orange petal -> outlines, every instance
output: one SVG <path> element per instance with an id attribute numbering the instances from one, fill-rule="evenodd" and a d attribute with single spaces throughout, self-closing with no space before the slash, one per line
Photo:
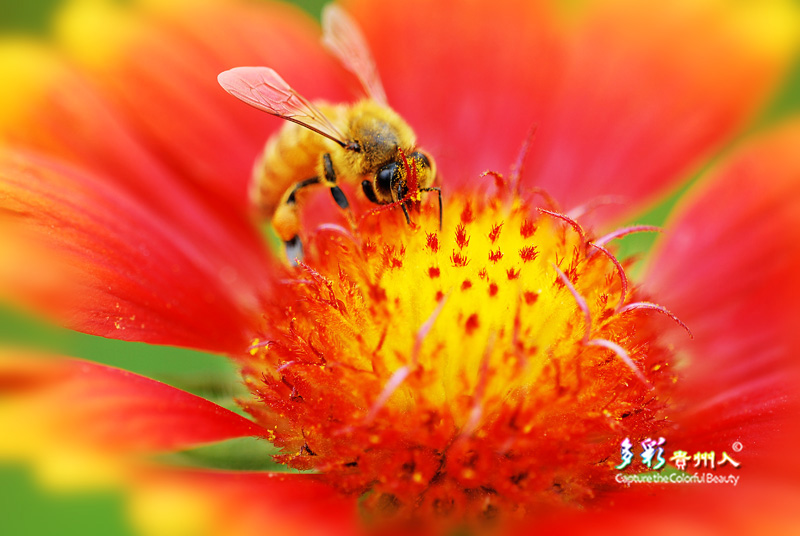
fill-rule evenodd
<path id="1" fill-rule="evenodd" d="M 178 175 L 191 180 L 214 197 L 215 202 L 230 201 L 239 210 L 247 206 L 247 187 L 253 165 L 269 134 L 282 125 L 281 121 L 250 109 L 229 96 L 219 86 L 215 78 L 222 71 L 239 65 L 269 65 L 279 70 L 290 83 L 309 98 L 329 97 L 340 101 L 343 96 L 338 78 L 340 72 L 318 44 L 318 30 L 308 17 L 295 8 L 272 4 L 256 5 L 233 2 L 208 1 L 198 3 L 172 2 L 125 8 L 108 3 L 76 2 L 69 3 L 58 20 L 58 34 L 65 49 L 82 67 L 156 155 Z"/>
<path id="2" fill-rule="evenodd" d="M 131 510 L 134 524 L 142 533 L 167 536 L 182 534 L 210 536 L 260 536 L 264 534 L 288 534 L 300 536 L 356 536 L 364 532 L 358 525 L 357 505 L 355 497 L 343 497 L 334 489 L 326 485 L 315 475 L 206 471 L 184 471 L 164 469 L 147 473 L 135 482 Z"/>
<path id="3" fill-rule="evenodd" d="M 506 172 L 515 158 L 529 128 L 537 128 L 523 173 L 524 182 L 544 187 L 567 209 L 601 195 L 620 194 L 631 204 L 644 202 L 674 184 L 739 131 L 763 102 L 787 68 L 797 50 L 798 8 L 787 1 L 753 2 L 691 1 L 651 3 L 632 0 L 590 2 L 577 14 L 557 11 L 556 3 L 534 2 L 439 2 L 434 7 L 425 2 L 374 2 L 355 0 L 346 3 L 364 27 L 392 103 L 419 133 L 422 143 L 435 155 L 445 181 L 450 185 L 473 183 L 484 169 Z"/>
<path id="4" fill-rule="evenodd" d="M 197 190 L 192 178 L 175 174 L 153 153 L 113 106 L 68 64 L 40 46 L 19 41 L 0 45 L 0 78 L 14 81 L 0 88 L 0 138 L 9 144 L 34 148 L 38 151 L 66 160 L 98 174 L 141 204 L 151 207 L 163 220 L 208 253 L 209 259 L 218 259 L 218 269 L 255 284 L 265 279 L 267 262 L 263 241 L 244 210 L 224 207 L 217 197 Z"/>
<path id="5" fill-rule="evenodd" d="M 32 460 L 46 479 L 55 483 L 106 483 L 120 477 L 126 470 L 122 453 L 154 453 L 184 449 L 203 444 L 239 437 L 266 435 L 264 429 L 244 418 L 209 401 L 153 380 L 118 369 L 81 360 L 47 359 L 5 351 L 0 358 L 0 425 L 5 432 L 0 437 L 0 456 Z"/>
<path id="6" fill-rule="evenodd" d="M 106 173 L 119 183 L 130 184 L 134 189 L 139 184 L 151 191 L 158 184 L 170 178 L 167 172 L 145 148 L 131 129 L 121 121 L 119 114 L 77 71 L 44 45 L 22 40 L 6 40 L 0 46 L 0 77 L 13 82 L 0 87 L 0 138 L 5 142 L 34 148 L 76 163 L 93 170 Z"/>
<path id="7" fill-rule="evenodd" d="M 108 337 L 231 352 L 241 351 L 249 340 L 248 328 L 257 323 L 256 309 L 261 291 L 267 289 L 268 264 L 262 263 L 260 276 L 241 258 L 228 258 L 202 242 L 208 227 L 199 226 L 192 235 L 172 225 L 167 215 L 142 205 L 110 181 L 32 153 L 0 151 L 0 227 L 3 237 L 0 246 L 0 294 L 46 312 L 73 329 Z M 183 211 L 186 199 L 172 199 L 175 213 Z"/>
<path id="8" fill-rule="evenodd" d="M 691 327 L 696 339 L 683 345 L 688 358 L 682 392 L 687 403 L 686 414 L 681 416 L 683 432 L 708 449 L 726 450 L 735 441 L 743 442 L 742 463 L 774 466 L 782 473 L 800 474 L 800 465 L 788 450 L 800 436 L 797 392 L 800 387 L 800 366 L 796 353 L 800 339 L 797 324 L 797 305 L 800 301 L 800 251 L 797 247 L 800 235 L 800 120 L 796 120 L 742 147 L 697 187 L 682 205 L 669 229 L 669 235 L 653 260 L 647 281 L 657 296 L 663 296 L 665 304 Z"/>

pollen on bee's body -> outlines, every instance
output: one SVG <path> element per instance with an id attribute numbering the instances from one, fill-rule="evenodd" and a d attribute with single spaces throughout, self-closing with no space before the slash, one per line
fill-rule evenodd
<path id="1" fill-rule="evenodd" d="M 423 204 L 412 228 L 390 214 L 361 220 L 357 234 L 319 228 L 308 240 L 306 261 L 296 268 L 286 268 L 285 288 L 265 310 L 263 330 L 242 360 L 242 368 L 255 400 L 246 407 L 259 422 L 275 430 L 274 444 L 283 452 L 276 459 L 298 469 L 316 469 L 346 493 L 366 494 L 363 505 L 377 515 L 442 516 L 458 520 L 531 511 L 566 502 L 580 508 L 614 485 L 611 467 L 621 437 L 653 435 L 665 424 L 664 401 L 675 380 L 668 348 L 659 342 L 649 309 L 667 314 L 629 283 L 608 245 L 592 248 L 591 236 L 572 219 L 550 210 L 536 210 L 529 200 L 499 197 L 488 200 L 455 196 L 446 202 L 441 232 L 437 206 Z"/>

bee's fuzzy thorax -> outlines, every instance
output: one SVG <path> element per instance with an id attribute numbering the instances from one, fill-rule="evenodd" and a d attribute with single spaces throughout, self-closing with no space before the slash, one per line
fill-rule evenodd
<path id="1" fill-rule="evenodd" d="M 343 129 L 353 141 L 358 142 L 361 148 L 360 154 L 346 153 L 342 155 L 351 160 L 347 169 L 352 169 L 360 175 L 367 175 L 374 174 L 381 165 L 397 158 L 397 148 L 401 148 L 410 154 L 416 146 L 416 139 L 413 131 L 399 115 L 388 107 L 380 105 L 369 99 L 365 99 L 352 106 L 346 115 L 347 122 Z"/>

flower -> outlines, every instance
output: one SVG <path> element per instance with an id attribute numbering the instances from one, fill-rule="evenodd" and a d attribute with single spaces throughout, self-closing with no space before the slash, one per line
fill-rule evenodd
<path id="1" fill-rule="evenodd" d="M 775 86 L 796 50 L 797 12 L 789 3 L 680 2 L 656 7 L 625 0 L 580 5 L 502 2 L 455 6 L 348 2 L 374 52 L 390 101 L 436 160 L 445 194 L 441 230 L 436 202 L 423 199 L 410 226 L 398 210 L 377 212 L 354 192 L 352 227 L 325 195 L 309 200 L 302 215 L 307 256 L 299 267 L 287 267 L 254 225 L 247 195 L 251 165 L 279 122 L 240 105 L 215 86 L 216 73 L 239 65 L 270 65 L 307 97 L 347 102 L 352 78 L 317 45 L 317 27 L 287 5 L 208 1 L 199 5 L 147 3 L 130 8 L 81 1 L 68 5 L 58 20 L 59 53 L 32 43 L 4 47 L 0 65 L 15 83 L 4 88 L 0 129 L 5 141 L 0 160 L 3 295 L 79 331 L 120 339 L 190 347 L 226 355 L 237 365 L 248 391 L 239 398 L 247 416 L 142 376 L 78 359 L 43 359 L 10 350 L 0 363 L 3 437 L 0 452 L 31 460 L 52 476 L 129 485 L 141 528 L 160 533 L 355 533 L 367 528 L 445 532 L 453 527 L 580 530 L 613 518 L 615 531 L 632 532 L 652 524 L 700 533 L 794 527 L 797 465 L 791 454 L 796 430 L 798 376 L 792 311 L 797 298 L 798 123 L 794 119 L 736 145 L 685 197 L 642 276 L 635 279 L 613 242 L 621 221 L 648 206 L 740 132 Z M 728 488 L 626 485 L 617 479 L 622 444 L 659 446 L 668 443 L 692 452 L 725 452 L 741 464 L 741 486 Z M 252 435 L 278 446 L 277 461 L 314 474 L 179 468 L 154 455 Z"/>

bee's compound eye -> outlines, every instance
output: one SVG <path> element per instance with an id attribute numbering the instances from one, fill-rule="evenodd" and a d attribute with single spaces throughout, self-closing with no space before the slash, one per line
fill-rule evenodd
<path id="1" fill-rule="evenodd" d="M 396 162 L 392 162 L 380 168 L 376 175 L 375 186 L 378 191 L 385 195 L 391 195 L 391 190 L 394 178 L 398 173 L 398 167 Z"/>
<path id="2" fill-rule="evenodd" d="M 430 162 L 427 156 L 421 152 L 417 151 L 411 154 L 411 158 L 417 161 L 419 167 L 431 168 Z"/>

